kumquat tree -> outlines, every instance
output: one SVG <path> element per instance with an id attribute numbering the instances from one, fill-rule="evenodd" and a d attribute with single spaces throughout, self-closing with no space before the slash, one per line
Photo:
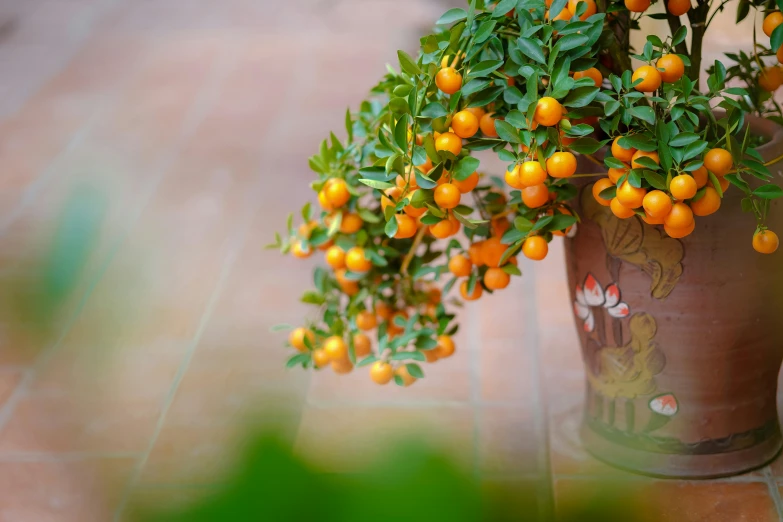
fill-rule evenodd
<path id="1" fill-rule="evenodd" d="M 547 256 L 549 242 L 575 233 L 581 219 L 573 205 L 579 182 L 592 183 L 592 196 L 620 219 L 640 218 L 676 239 L 699 233 L 698 222 L 721 210 L 722 197 L 729 189 L 743 192 L 742 209 L 755 215 L 757 226 L 747 247 L 769 255 L 778 249 L 778 236 L 765 225 L 771 199 L 783 196 L 755 147 L 758 142 L 746 123 L 746 115 L 771 99 L 758 95 L 765 82 L 783 84 L 783 74 L 777 66 L 764 65 L 742 73 L 742 63 L 729 70 L 716 60 L 704 85 L 700 82 L 702 41 L 713 15 L 728 2 L 670 0 L 651 5 L 651 0 L 510 0 L 490 1 L 472 0 L 464 9 L 451 9 L 437 21 L 435 33 L 423 37 L 416 57 L 399 50 L 399 71 L 392 67 L 357 110 L 346 113 L 344 141 L 332 133 L 308 163 L 317 176 L 311 185 L 319 204 L 304 204 L 299 225 L 290 216 L 286 232 L 270 246 L 298 258 L 323 254 L 326 266 L 314 269 L 314 288 L 301 298 L 319 310 L 306 324 L 291 331 L 287 343 L 296 351 L 287 364 L 344 373 L 365 365 L 375 383 L 406 386 L 425 376 L 421 365 L 450 357 L 456 350 L 452 337 L 458 329 L 453 311 L 461 300 L 475 300 L 508 287 L 511 277 L 521 276 L 517 256 L 540 262 Z M 766 17 L 763 31 L 770 36 L 770 48 L 756 52 L 752 61 L 783 54 L 783 16 L 771 2 L 739 0 L 739 12 L 744 18 L 752 7 Z M 630 36 L 644 16 L 669 20 L 669 36 L 649 35 L 639 49 L 630 48 Z M 485 174 L 474 152 L 491 150 L 508 166 L 502 178 Z M 747 78 L 746 87 L 727 87 L 727 78 Z"/>

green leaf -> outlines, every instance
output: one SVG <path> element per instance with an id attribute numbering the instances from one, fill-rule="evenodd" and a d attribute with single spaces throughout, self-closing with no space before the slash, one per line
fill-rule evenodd
<path id="1" fill-rule="evenodd" d="M 435 187 L 437 183 L 421 173 L 417 170 L 415 174 L 416 181 L 418 186 L 423 189 L 431 189 Z"/>
<path id="2" fill-rule="evenodd" d="M 470 68 L 469 76 L 472 78 L 487 76 L 502 66 L 503 62 L 500 60 L 485 60 Z"/>
<path id="3" fill-rule="evenodd" d="M 617 186 L 612 186 L 603 190 L 599 193 L 599 197 L 606 200 L 610 200 L 614 198 L 616 195 Z"/>
<path id="4" fill-rule="evenodd" d="M 292 326 L 288 324 L 277 324 L 279 325 L 275 325 L 270 328 L 270 332 L 274 332 L 291 330 Z"/>
<path id="5" fill-rule="evenodd" d="M 433 119 L 442 117 L 447 115 L 448 111 L 444 108 L 442 104 L 435 102 L 431 102 L 424 107 L 421 112 L 421 116 L 427 118 Z"/>
<path id="6" fill-rule="evenodd" d="M 682 133 L 672 138 L 669 142 L 669 146 L 676 147 L 682 147 L 690 144 L 698 140 L 699 136 L 693 133 Z"/>
<path id="7" fill-rule="evenodd" d="M 584 34 L 569 34 L 564 36 L 560 39 L 556 45 L 560 51 L 565 51 L 579 47 L 585 45 L 589 41 L 589 37 Z"/>
<path id="8" fill-rule="evenodd" d="M 477 30 L 474 36 L 474 43 L 479 44 L 483 42 L 491 36 L 497 22 L 493 20 L 487 20 L 482 23 Z"/>
<path id="9" fill-rule="evenodd" d="M 633 161 L 637 164 L 650 169 L 655 170 L 659 169 L 659 165 L 651 158 L 644 156 L 642 156 Z"/>
<path id="10" fill-rule="evenodd" d="M 502 270 L 510 275 L 512 275 L 521 276 L 522 274 L 521 270 L 515 265 L 511 263 L 507 263 L 502 266 Z"/>
<path id="11" fill-rule="evenodd" d="M 652 108 L 648 106 L 635 106 L 630 109 L 630 113 L 634 116 L 652 125 L 655 123 L 655 114 Z"/>
<path id="12" fill-rule="evenodd" d="M 467 18 L 467 12 L 460 8 L 453 8 L 445 13 L 437 20 L 436 25 L 440 25 L 451 24 L 458 21 L 463 20 Z"/>
<path id="13" fill-rule="evenodd" d="M 501 0 L 495 7 L 492 13 L 492 17 L 498 17 L 503 16 L 510 11 L 516 7 L 517 0 Z"/>
<path id="14" fill-rule="evenodd" d="M 652 171 L 644 171 L 644 177 L 648 182 L 652 186 L 657 189 L 665 191 L 667 190 L 666 180 L 659 174 Z"/>
<path id="15" fill-rule="evenodd" d="M 512 143 L 521 144 L 522 142 L 517 130 L 510 124 L 500 119 L 496 119 L 494 123 L 497 132 L 500 138 L 505 141 Z"/>
<path id="16" fill-rule="evenodd" d="M 378 357 L 374 356 L 375 355 L 371 355 L 363 359 L 356 364 L 357 367 L 363 367 L 371 364 L 378 361 Z"/>
<path id="17" fill-rule="evenodd" d="M 541 43 L 529 38 L 521 37 L 517 39 L 517 43 L 525 56 L 542 64 L 546 64 L 546 60 L 543 52 Z"/>
<path id="18" fill-rule="evenodd" d="M 366 185 L 379 190 L 385 190 L 393 187 L 396 185 L 389 183 L 375 180 L 367 179 L 359 179 L 360 182 Z"/>
<path id="19" fill-rule="evenodd" d="M 593 154 L 599 150 L 602 145 L 602 143 L 598 141 L 593 138 L 588 137 L 584 137 L 575 141 L 568 146 L 570 150 L 577 152 L 581 154 Z"/>
<path id="20" fill-rule="evenodd" d="M 391 356 L 390 360 L 398 361 L 411 359 L 419 361 L 426 361 L 424 354 L 418 351 L 411 352 L 399 352 Z"/>
<path id="21" fill-rule="evenodd" d="M 570 107 L 576 107 L 574 108 L 584 107 L 593 101 L 599 91 L 599 89 L 595 87 L 578 87 L 570 92 L 563 102 L 563 105 Z"/>
<path id="22" fill-rule="evenodd" d="M 545 230 L 554 231 L 564 230 L 577 222 L 577 218 L 575 216 L 562 214 L 558 214 L 553 216 L 551 221 Z"/>
<path id="23" fill-rule="evenodd" d="M 672 46 L 675 46 L 684 41 L 684 40 L 687 35 L 687 30 L 686 26 L 682 26 L 674 33 L 672 41 Z"/>
<path id="24" fill-rule="evenodd" d="M 452 174 L 457 181 L 463 181 L 479 168 L 480 161 L 472 156 L 467 156 L 458 161 L 456 168 L 453 169 Z"/>
<path id="25" fill-rule="evenodd" d="M 300 353 L 289 358 L 286 364 L 286 368 L 292 368 L 295 366 L 302 365 L 306 362 L 311 361 L 311 356 L 309 352 L 305 353 Z"/>
<path id="26" fill-rule="evenodd" d="M 357 208 L 357 214 L 361 217 L 363 221 L 370 223 L 376 223 L 380 222 L 380 217 L 369 210 L 365 208 Z"/>
<path id="27" fill-rule="evenodd" d="M 311 304 L 320 305 L 325 302 L 325 297 L 321 294 L 317 292 L 313 291 L 307 291 L 301 297 L 300 301 L 307 304 Z"/>
<path id="28" fill-rule="evenodd" d="M 384 230 L 386 235 L 392 239 L 398 230 L 398 225 L 397 220 L 393 215 L 392 218 L 387 221 L 386 225 Z"/>
<path id="29" fill-rule="evenodd" d="M 773 52 L 777 51 L 777 50 L 783 43 L 783 24 L 779 24 L 773 31 L 770 37 L 770 47 Z"/>
<path id="30" fill-rule="evenodd" d="M 403 151 L 407 151 L 408 147 L 408 128 L 409 130 L 408 116 L 403 114 L 397 122 L 395 127 L 394 134 L 394 138 L 395 142 Z"/>
<path id="31" fill-rule="evenodd" d="M 753 195 L 761 198 L 768 199 L 775 199 L 783 196 L 783 189 L 776 185 L 772 184 L 764 185 L 757 188 L 753 191 Z"/>
<path id="32" fill-rule="evenodd" d="M 345 126 L 348 138 L 348 142 L 351 143 L 353 142 L 353 121 L 352 123 L 350 108 L 346 110 L 345 122 Z"/>
<path id="33" fill-rule="evenodd" d="M 604 162 L 607 167 L 612 168 L 623 169 L 628 166 L 621 161 L 615 158 L 608 156 L 604 157 Z"/>

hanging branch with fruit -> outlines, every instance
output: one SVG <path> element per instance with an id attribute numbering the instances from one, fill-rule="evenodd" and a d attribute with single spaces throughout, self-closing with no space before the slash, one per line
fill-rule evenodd
<path id="1" fill-rule="evenodd" d="M 421 50 L 415 58 L 399 50 L 399 72 L 392 68 L 355 112 L 346 114 L 346 138 L 341 141 L 333 133 L 310 160 L 319 209 L 306 204 L 301 213 L 303 222 L 296 230 L 290 217 L 285 239 L 278 236 L 272 247 L 301 258 L 323 250 L 328 268 L 315 268 L 313 289 L 301 299 L 319 308 L 312 321 L 290 333 L 289 344 L 298 351 L 287 364 L 319 369 L 329 365 L 338 374 L 366 365 L 374 382 L 407 385 L 424 376 L 420 363 L 443 360 L 455 353 L 453 308 L 461 301 L 447 297 L 455 285 L 466 302 L 508 287 L 512 276 L 521 276 L 516 257 L 519 252 L 535 262 L 544 259 L 553 238 L 576 233 L 579 218 L 569 203 L 576 195 L 577 153 L 591 156 L 606 145 L 608 176 L 583 173 L 577 176 L 596 176 L 592 195 L 621 219 L 639 218 L 678 239 L 698 231 L 697 221 L 719 210 L 723 194 L 733 185 L 745 193 L 743 207 L 759 219 L 752 246 L 764 254 L 777 250 L 778 237 L 764 225 L 770 199 L 782 196 L 748 133 L 743 105 L 734 98 L 748 96 L 747 89 L 726 86 L 727 71 L 721 62 L 715 61 L 704 92 L 698 89 L 699 56 L 681 54 L 688 30 L 679 17 L 703 22 L 694 31 L 690 50 L 699 49 L 709 5 L 700 1 L 692 11 L 682 0 L 669 0 L 666 15 L 674 32 L 665 38 L 649 34 L 642 49 L 630 55 L 644 64 L 631 71 L 629 56 L 617 54 L 650 5 L 649 0 L 597 3 L 593 0 L 472 0 L 467 9 L 451 9 L 438 20 L 436 33 L 421 38 Z M 503 179 L 479 173 L 480 162 L 473 153 L 490 149 L 508 166 Z"/>

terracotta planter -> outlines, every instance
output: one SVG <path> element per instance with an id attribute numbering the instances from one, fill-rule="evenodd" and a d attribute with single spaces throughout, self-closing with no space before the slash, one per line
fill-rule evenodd
<path id="1" fill-rule="evenodd" d="M 751 236 L 755 229 L 754 216 L 740 211 L 741 192 L 734 186 L 727 191 L 720 212 L 697 220 L 696 232 L 681 240 L 669 238 L 660 227 L 649 226 L 636 217 L 620 221 L 591 197 L 591 181 L 586 181 L 575 204 L 583 220 L 575 236 L 565 241 L 569 282 L 587 375 L 587 388 L 582 438 L 585 448 L 597 458 L 617 467 L 645 474 L 676 477 L 716 477 L 740 473 L 764 465 L 775 457 L 783 445 L 776 408 L 777 379 L 783 352 L 783 252 L 764 256 L 751 248 Z M 751 118 L 751 129 L 772 139 L 758 150 L 767 161 L 783 154 L 783 129 L 769 122 Z M 768 222 L 771 229 L 783 233 L 783 204 L 773 201 Z M 605 169 L 580 157 L 580 172 L 601 172 Z M 783 182 L 783 162 L 770 167 L 778 183 Z"/>

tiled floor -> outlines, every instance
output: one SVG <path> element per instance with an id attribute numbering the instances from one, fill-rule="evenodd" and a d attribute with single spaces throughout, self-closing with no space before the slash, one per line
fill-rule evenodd
<path id="1" fill-rule="evenodd" d="M 83 278 L 46 335 L 9 315 L 0 321 L 0 522 L 86 522 L 119 519 L 121 510 L 136 499 L 171 502 L 192 499 L 195 486 L 219 483 L 246 418 L 269 403 L 275 406 L 295 448 L 337 471 L 352 470 L 383 449 L 376 436 L 418 427 L 430 441 L 459 451 L 461 462 L 491 484 L 534 484 L 539 511 L 546 514 L 609 470 L 581 451 L 577 435 L 583 376 L 569 309 L 561 245 L 555 241 L 547 263 L 521 263 L 525 276 L 505 291 L 464 309 L 457 356 L 430 367 L 427 378 L 408 389 L 376 387 L 361 371 L 344 377 L 283 370 L 282 335 L 268 332 L 275 323 L 297 323 L 306 310 L 297 297 L 309 284 L 310 262 L 292 263 L 262 248 L 307 193 L 310 176 L 306 160 L 329 129 L 340 128 L 345 107 L 360 100 L 401 47 L 412 51 L 418 37 L 445 8 L 445 4 L 412 0 L 292 1 L 288 2 L 160 0 L 29 0 L 0 4 L 0 281 L 12 281 L 30 273 L 29 257 L 42 251 L 73 188 L 85 182 L 102 189 L 108 210 Z M 782 521 L 778 480 L 783 485 L 783 465 L 778 464 L 735 479 L 694 483 L 649 481 L 625 474 L 623 478 L 648 485 L 652 496 L 666 500 L 668 521 Z M 329 439 L 330 452 L 317 451 Z"/>

